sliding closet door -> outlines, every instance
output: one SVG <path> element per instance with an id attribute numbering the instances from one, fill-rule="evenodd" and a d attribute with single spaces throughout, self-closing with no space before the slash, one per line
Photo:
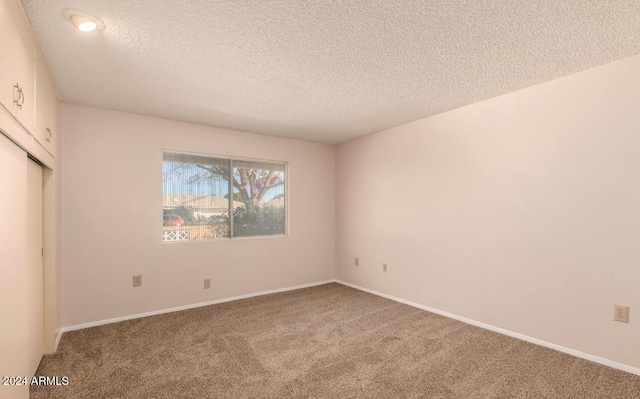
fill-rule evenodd
<path id="1" fill-rule="evenodd" d="M 44 304 L 43 297 L 43 184 L 42 166 L 29 159 L 27 167 L 28 195 L 27 234 L 27 278 L 29 282 L 28 286 L 29 318 L 28 326 L 29 334 L 29 365 L 30 375 L 34 375 L 43 355 L 44 336 L 43 331 L 44 316 L 43 311 Z"/>
<path id="2" fill-rule="evenodd" d="M 28 301 L 27 297 L 28 283 L 26 270 L 27 260 L 27 158 L 27 154 L 0 132 L 0 376 L 27 376 L 31 371 L 29 367 L 28 324 Z M 28 398 L 28 386 L 0 386 L 0 399 L 11 398 Z"/>

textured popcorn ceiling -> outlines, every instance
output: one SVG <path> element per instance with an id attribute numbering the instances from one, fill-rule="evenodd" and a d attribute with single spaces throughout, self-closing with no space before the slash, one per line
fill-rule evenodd
<path id="1" fill-rule="evenodd" d="M 235 129 L 329 143 L 337 143 L 550 80 L 625 57 L 640 54 L 640 0 L 368 0 L 273 0 L 269 1 L 225 0 L 22 0 L 51 70 L 63 101 Z M 97 15 L 107 26 L 103 32 L 81 33 L 62 17 L 62 11 L 70 7 Z"/>

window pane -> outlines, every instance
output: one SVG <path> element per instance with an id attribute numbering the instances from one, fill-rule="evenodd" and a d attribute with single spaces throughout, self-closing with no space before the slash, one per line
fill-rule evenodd
<path id="1" fill-rule="evenodd" d="M 163 153 L 163 240 L 167 241 L 188 240 L 202 240 L 229 237 L 229 176 L 230 160 L 210 157 L 169 153 Z"/>
<path id="2" fill-rule="evenodd" d="M 285 214 L 285 165 L 262 162 L 233 161 L 233 192 L 234 198 L 233 213 L 233 237 L 244 236 L 257 236 L 262 235 L 285 234 L 286 219 Z"/>

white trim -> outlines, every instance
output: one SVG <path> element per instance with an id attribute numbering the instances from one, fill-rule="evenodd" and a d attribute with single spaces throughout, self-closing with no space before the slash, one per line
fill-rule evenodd
<path id="1" fill-rule="evenodd" d="M 565 347 L 535 338 L 450 313 L 434 308 L 369 289 L 340 280 L 327 280 L 324 281 L 277 289 L 259 292 L 187 305 L 104 320 L 64 327 L 56 330 L 56 340 L 54 350 L 56 352 L 63 334 L 67 332 L 134 319 L 191 309 L 206 306 L 265 295 L 289 291 L 321 285 L 335 282 L 365 292 L 450 318 L 478 327 L 528 342 L 600 364 L 640 376 L 640 368 L 638 368 Z"/>
<path id="2" fill-rule="evenodd" d="M 640 368 L 634 367 L 607 359 L 565 347 L 525 335 L 487 324 L 450 313 L 434 308 L 379 292 L 362 287 L 340 280 L 334 282 L 359 290 L 388 299 L 453 319 L 478 327 L 518 339 L 541 346 L 552 349 L 580 358 L 584 359 L 636 375 L 640 375 Z"/>
<path id="3" fill-rule="evenodd" d="M 275 164 L 288 164 L 288 161 L 269 159 L 257 158 L 243 157 L 232 155 L 226 154 L 211 154 L 206 152 L 188 151 L 174 149 L 162 147 L 161 150 L 162 153 L 171 153 L 181 155 L 189 155 L 210 158 L 224 159 L 228 159 L 245 162 L 251 162 Z"/>
<path id="4" fill-rule="evenodd" d="M 62 328 L 58 329 L 56 329 L 56 337 L 53 353 L 57 352 L 58 346 L 64 332 Z"/>
<path id="5" fill-rule="evenodd" d="M 56 353 L 60 340 L 62 336 L 62 332 L 61 329 L 56 329 L 55 332 L 54 331 L 56 337 L 54 342 L 54 346 L 52 350 L 44 352 L 44 355 L 48 355 Z"/>
<path id="6" fill-rule="evenodd" d="M 185 310 L 243 299 L 283 292 L 316 286 L 335 282 L 335 280 L 327 280 L 325 281 L 317 282 L 306 284 L 247 294 L 233 297 L 225 298 L 204 302 L 153 311 L 141 313 L 103 320 L 63 327 L 59 331 L 59 335 L 56 344 L 56 348 L 62 334 L 67 332 L 72 331 L 130 320 L 140 318 L 168 313 Z"/>

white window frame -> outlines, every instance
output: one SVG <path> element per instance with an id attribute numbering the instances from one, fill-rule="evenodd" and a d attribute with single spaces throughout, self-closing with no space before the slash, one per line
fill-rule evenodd
<path id="1" fill-rule="evenodd" d="M 160 237 L 162 244 L 189 243 L 214 242 L 222 242 L 230 240 L 245 240 L 258 239 L 281 238 L 289 237 L 289 162 L 274 160 L 223 155 L 177 150 L 162 148 L 160 154 L 160 159 L 161 181 L 164 176 L 162 170 L 164 159 L 164 154 L 167 153 L 181 155 L 188 155 L 230 160 L 230 173 L 233 173 L 233 161 L 264 163 L 278 165 L 284 167 L 285 180 L 284 183 L 285 207 L 285 229 L 284 234 L 279 234 L 259 235 L 234 237 L 233 232 L 233 182 L 229 179 L 229 237 L 213 239 L 191 240 L 164 240 L 162 236 Z M 164 192 L 162 192 L 160 197 L 161 201 L 160 211 L 164 214 L 164 204 L 163 200 Z M 158 220 L 162 220 L 161 216 Z"/>

